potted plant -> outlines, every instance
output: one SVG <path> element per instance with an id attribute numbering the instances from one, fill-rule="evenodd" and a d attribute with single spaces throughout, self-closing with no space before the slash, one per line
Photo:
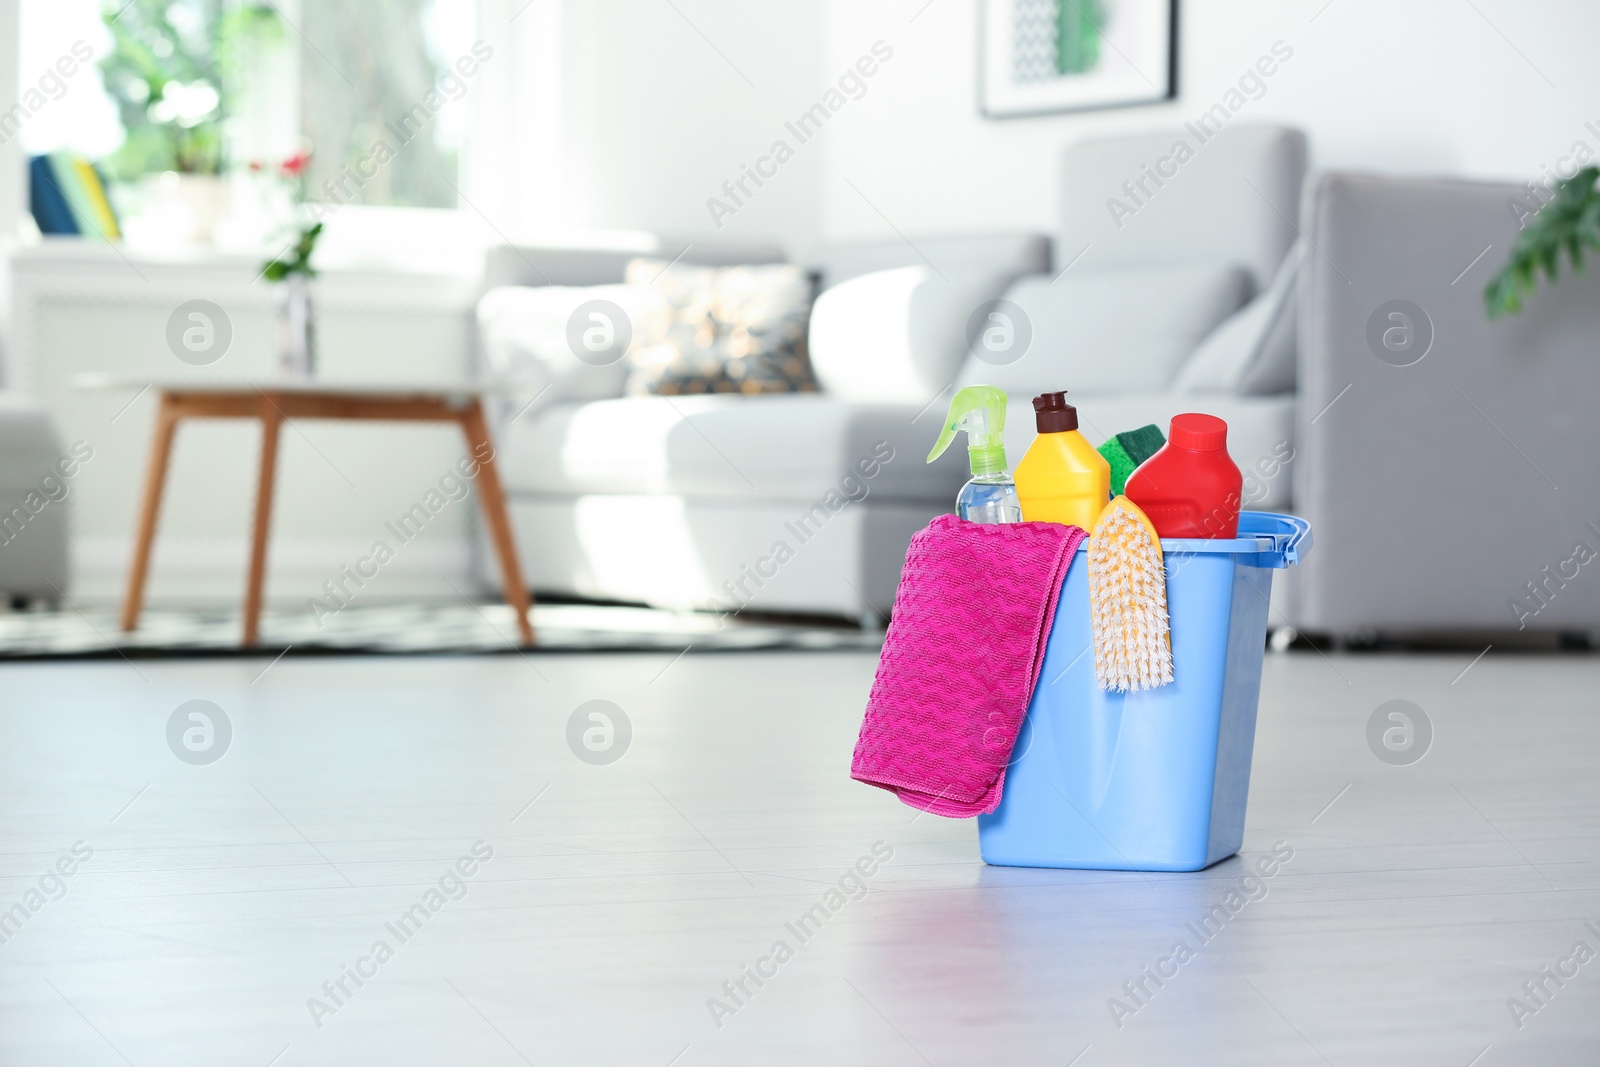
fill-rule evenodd
<path id="1" fill-rule="evenodd" d="M 1526 298 L 1536 290 L 1541 272 L 1554 284 L 1564 252 L 1570 259 L 1574 273 L 1582 273 L 1584 266 L 1584 247 L 1600 251 L 1600 191 L 1596 187 L 1600 167 L 1587 166 L 1571 177 L 1558 181 L 1552 197 L 1532 218 L 1517 238 L 1510 261 L 1490 282 L 1484 293 L 1487 314 L 1490 319 L 1520 311 Z"/>
<path id="2" fill-rule="evenodd" d="M 301 150 L 277 165 L 276 172 L 280 178 L 292 182 L 295 190 L 294 200 L 298 217 L 291 238 L 284 250 L 263 264 L 260 276 L 282 287 L 278 318 L 278 338 L 281 370 L 289 377 L 310 378 L 316 371 L 315 309 L 311 282 L 317 275 L 310 261 L 324 226 L 323 222 L 304 223 L 306 173 L 311 159 L 310 151 Z M 254 172 L 264 169 L 260 163 L 249 165 Z"/>
<path id="3" fill-rule="evenodd" d="M 110 176 L 123 182 L 138 182 L 142 195 L 160 213 L 168 239 L 210 243 L 215 225 L 229 213 L 228 187 L 222 176 L 225 160 L 225 122 L 232 116 L 252 49 L 263 41 L 281 37 L 283 31 L 275 8 L 269 3 L 231 3 L 226 0 L 135 0 L 106 6 L 103 16 L 113 47 L 100 63 L 105 88 L 115 103 L 126 138 L 107 161 Z"/>

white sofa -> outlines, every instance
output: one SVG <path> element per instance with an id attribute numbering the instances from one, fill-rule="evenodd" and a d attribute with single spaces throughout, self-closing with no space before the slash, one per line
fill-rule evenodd
<path id="1" fill-rule="evenodd" d="M 1064 156 L 1062 224 L 1052 241 L 1040 234 L 925 237 L 826 249 L 812 261 L 822 285 L 811 321 L 810 346 L 822 393 L 774 396 L 622 397 L 616 371 L 584 366 L 562 350 L 569 313 L 596 295 L 618 300 L 640 331 L 648 329 L 647 297 L 616 288 L 631 252 L 500 248 L 488 264 L 491 289 L 479 311 L 485 359 L 500 373 L 535 375 L 547 390 L 530 408 L 505 411 L 497 435 L 525 573 L 536 591 L 689 608 L 878 616 L 889 610 L 908 538 L 936 514 L 948 511 L 967 470 L 959 448 L 932 465 L 924 462 L 955 384 L 1001 384 L 1012 397 L 1006 444 L 1013 464 L 1033 437 L 1032 395 L 1065 387 L 1093 441 L 1188 410 L 1210 411 L 1230 422 L 1230 450 L 1245 472 L 1252 507 L 1287 505 L 1293 419 L 1292 303 L 1294 216 L 1305 168 L 1305 139 L 1292 130 L 1241 128 L 1211 139 L 1169 180 L 1116 227 L 1105 202 L 1171 148 L 1176 133 L 1073 146 Z M 778 251 L 663 240 L 653 256 L 707 264 L 775 261 Z"/>
<path id="2" fill-rule="evenodd" d="M 496 437 L 524 570 L 535 591 L 680 607 L 865 616 L 887 613 L 909 536 L 948 506 L 964 478 L 964 462 L 954 453 L 932 466 L 923 462 L 944 410 L 926 398 L 858 400 L 822 393 L 753 397 L 729 396 L 592 398 L 598 382 L 621 386 L 611 368 L 586 368 L 562 351 L 568 313 L 596 295 L 627 302 L 615 287 L 633 253 L 591 250 L 501 249 L 492 256 L 487 273 L 492 287 L 480 313 L 486 359 L 499 373 L 534 374 L 541 386 L 558 379 L 530 410 L 503 412 Z M 1048 268 L 1049 240 L 1041 235 L 1001 235 L 918 242 L 925 253 L 962 266 L 984 299 L 998 296 L 1014 278 Z M 878 271 L 923 264 L 916 251 L 898 243 L 831 248 L 812 264 L 825 287 Z M 926 321 L 941 312 L 964 319 L 970 309 L 934 306 L 902 319 L 901 351 L 953 370 L 963 356 L 962 321 L 931 329 Z M 652 257 L 708 265 L 778 261 L 777 250 L 663 241 Z M 518 294 L 504 286 L 560 284 L 565 291 L 536 297 L 546 321 L 516 321 L 518 309 L 493 308 Z"/>

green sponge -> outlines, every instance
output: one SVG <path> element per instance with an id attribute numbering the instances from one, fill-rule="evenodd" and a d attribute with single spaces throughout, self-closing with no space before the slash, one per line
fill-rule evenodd
<path id="1" fill-rule="evenodd" d="M 1109 463 L 1111 470 L 1111 490 L 1113 497 L 1124 493 L 1127 479 L 1137 467 L 1167 443 L 1164 435 L 1156 425 L 1151 424 L 1133 430 L 1117 434 L 1100 446 L 1098 451 Z"/>

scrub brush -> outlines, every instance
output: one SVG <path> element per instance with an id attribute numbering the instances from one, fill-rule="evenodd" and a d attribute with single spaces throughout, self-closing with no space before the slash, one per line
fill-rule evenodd
<path id="1" fill-rule="evenodd" d="M 1145 513 L 1125 496 L 1118 496 L 1101 512 L 1088 543 L 1088 581 L 1097 678 L 1102 689 L 1122 692 L 1149 689 L 1170 683 L 1173 678 L 1164 560 L 1159 538 Z"/>

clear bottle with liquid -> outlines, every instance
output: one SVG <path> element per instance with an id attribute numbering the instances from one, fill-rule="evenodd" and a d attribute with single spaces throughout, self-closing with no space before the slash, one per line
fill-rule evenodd
<path id="1" fill-rule="evenodd" d="M 1003 432 L 1007 401 L 1005 393 L 996 387 L 979 385 L 963 388 L 954 395 L 944 427 L 927 460 L 931 463 L 948 448 L 958 431 L 968 434 L 968 457 L 972 477 L 962 488 L 956 499 L 956 514 L 966 521 L 989 524 L 1022 522 L 1022 511 L 1014 480 L 1007 469 L 1003 440 Z"/>
<path id="2" fill-rule="evenodd" d="M 1021 506 L 1013 478 L 1003 470 L 996 474 L 977 474 L 964 485 L 957 498 L 957 513 L 961 518 L 978 523 L 1013 523 L 1022 521 Z"/>

